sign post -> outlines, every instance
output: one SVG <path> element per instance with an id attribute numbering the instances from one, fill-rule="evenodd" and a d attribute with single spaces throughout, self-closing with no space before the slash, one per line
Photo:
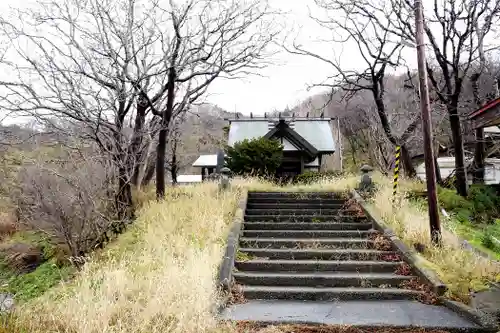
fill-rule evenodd
<path id="1" fill-rule="evenodd" d="M 401 146 L 397 145 L 399 146 L 396 146 L 395 159 L 394 173 L 393 178 L 394 176 L 393 189 L 393 200 L 394 202 L 397 192 L 399 175 L 400 158 L 401 150 Z"/>

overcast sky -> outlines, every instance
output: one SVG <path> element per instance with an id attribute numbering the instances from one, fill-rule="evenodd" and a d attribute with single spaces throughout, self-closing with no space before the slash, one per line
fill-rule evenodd
<path id="1" fill-rule="evenodd" d="M 247 114 L 251 112 L 259 114 L 277 109 L 284 109 L 287 105 L 291 107 L 303 100 L 313 92 L 307 90 L 307 85 L 323 80 L 327 72 L 331 70 L 328 66 L 317 60 L 307 57 L 290 54 L 286 52 L 281 52 L 275 57 L 275 65 L 270 66 L 261 72 L 264 77 L 252 77 L 242 81 L 218 81 L 212 88 L 209 100 L 229 111 L 237 111 Z M 296 30 L 289 36 L 292 38 L 299 34 L 298 38 L 305 47 L 314 47 L 318 50 L 318 43 L 314 43 L 314 39 L 320 38 L 326 33 L 309 19 L 308 6 L 312 5 L 312 0 L 273 0 L 272 5 L 287 12 L 287 20 L 290 30 Z M 322 45 L 323 52 L 331 53 L 328 45 Z"/>
<path id="2" fill-rule="evenodd" d="M 309 96 L 322 92 L 322 90 L 314 89 L 308 91 L 308 86 L 325 80 L 327 76 L 334 74 L 332 67 L 314 58 L 282 52 L 276 57 L 276 64 L 265 69 L 262 73 L 265 77 L 253 77 L 243 81 L 219 81 L 213 86 L 208 100 L 230 111 L 259 114 L 277 109 L 282 111 L 286 106 L 293 107 Z M 305 49 L 312 50 L 325 57 L 334 56 L 341 61 L 342 68 L 349 69 L 364 68 L 363 60 L 356 51 L 356 46 L 351 44 L 333 44 L 320 41 L 330 37 L 329 32 L 322 28 L 309 17 L 310 10 L 314 11 L 315 7 L 313 0 L 270 0 L 271 5 L 286 12 L 286 20 L 288 28 L 293 31 L 289 36 L 289 40 L 295 38 Z M 406 49 L 405 57 L 410 67 L 416 66 L 416 55 L 414 49 Z"/>
<path id="3" fill-rule="evenodd" d="M 321 92 L 317 90 L 308 91 L 307 86 L 325 79 L 329 75 L 333 74 L 331 67 L 313 58 L 293 55 L 286 52 L 282 52 L 274 58 L 274 63 L 261 72 L 261 77 L 250 77 L 244 80 L 223 80 L 215 81 L 211 87 L 207 101 L 218 105 L 228 111 L 259 114 L 277 109 L 283 109 L 287 106 L 294 106 L 309 96 Z M 286 20 L 287 29 L 294 31 L 292 36 L 298 36 L 298 40 L 305 48 L 313 50 L 327 57 L 334 54 L 341 55 L 341 65 L 346 68 L 354 68 L 360 65 L 360 60 L 352 45 L 334 45 L 330 43 L 318 43 L 319 39 L 328 38 L 328 32 L 321 28 L 309 18 L 309 8 L 314 8 L 313 0 L 269 0 L 273 6 L 287 13 Z M 9 6 L 19 6 L 35 0 L 0 0 L 0 15 Z M 410 53 L 410 58 L 415 57 Z"/>

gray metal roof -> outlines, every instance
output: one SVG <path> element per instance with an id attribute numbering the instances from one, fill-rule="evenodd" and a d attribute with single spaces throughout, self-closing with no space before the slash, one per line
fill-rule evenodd
<path id="1" fill-rule="evenodd" d="M 290 127 L 293 129 L 319 151 L 335 151 L 335 144 L 333 134 L 330 125 L 330 119 L 326 119 L 316 118 L 312 119 L 308 118 L 300 119 L 285 119 L 290 123 Z M 231 123 L 228 140 L 228 145 L 232 146 L 234 143 L 242 141 L 246 139 L 252 139 L 261 137 L 268 133 L 272 126 L 278 119 L 264 118 L 258 119 L 231 119 Z"/>
<path id="2" fill-rule="evenodd" d="M 269 131 L 268 126 L 268 121 L 231 121 L 230 129 L 228 139 L 228 145 L 233 147 L 234 143 L 242 141 L 246 139 L 250 140 L 256 138 L 262 137 Z"/>

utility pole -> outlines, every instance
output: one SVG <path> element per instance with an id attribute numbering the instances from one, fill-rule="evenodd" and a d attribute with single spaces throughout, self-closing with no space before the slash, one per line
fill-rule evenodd
<path id="1" fill-rule="evenodd" d="M 337 120 L 338 138 L 338 145 L 340 168 L 340 172 L 343 172 L 343 163 L 342 148 L 342 144 L 341 139 L 342 141 L 341 135 L 340 124 L 340 120 L 338 116 L 337 115 Z"/>
<path id="2" fill-rule="evenodd" d="M 418 66 L 420 97 L 420 105 L 422 117 L 423 130 L 424 152 L 426 175 L 428 198 L 428 206 L 430 227 L 431 239 L 434 244 L 440 244 L 441 240 L 441 231 L 440 224 L 437 201 L 436 176 L 435 164 L 433 151 L 432 132 L 432 128 L 427 74 L 426 67 L 426 60 L 424 38 L 424 26 L 423 7 L 422 0 L 415 0 L 416 37 Z"/>

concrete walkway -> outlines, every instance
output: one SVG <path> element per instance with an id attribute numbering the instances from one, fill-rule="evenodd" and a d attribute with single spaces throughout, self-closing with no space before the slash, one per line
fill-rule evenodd
<path id="1" fill-rule="evenodd" d="M 439 306 L 427 305 L 414 301 L 403 300 L 399 301 L 349 301 L 327 302 L 280 300 L 251 300 L 246 303 L 233 305 L 225 309 L 222 314 L 222 319 L 228 320 L 243 321 L 249 320 L 273 324 L 295 324 L 299 323 L 306 324 L 343 325 L 370 326 L 397 326 L 445 329 L 473 329 L 479 327 L 445 307 Z"/>

